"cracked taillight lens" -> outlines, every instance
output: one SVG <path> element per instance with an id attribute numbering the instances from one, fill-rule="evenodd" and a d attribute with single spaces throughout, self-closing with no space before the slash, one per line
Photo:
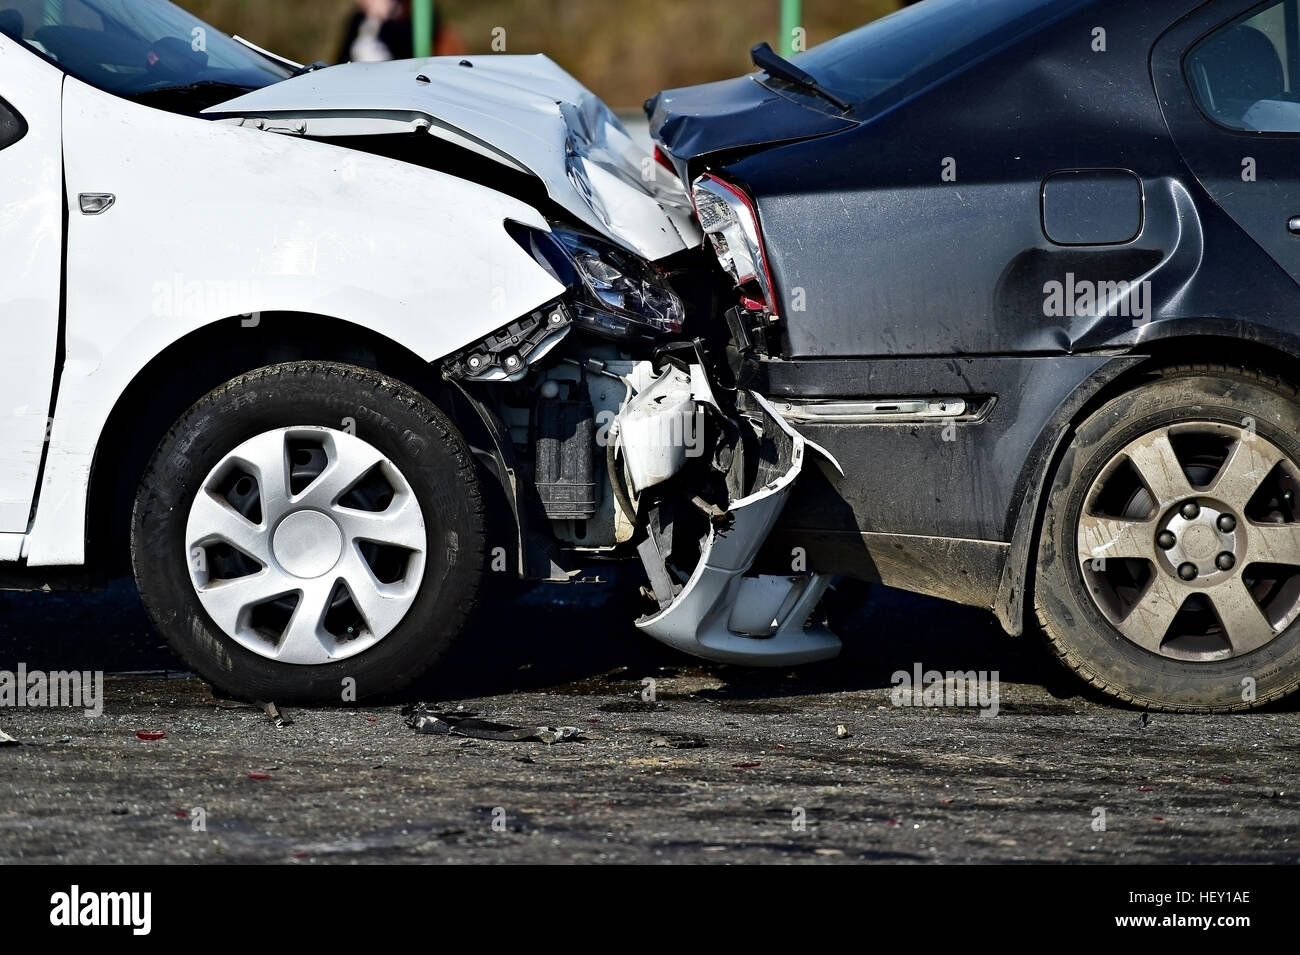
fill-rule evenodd
<path id="1" fill-rule="evenodd" d="M 749 197 L 738 187 L 709 173 L 697 178 L 692 187 L 692 196 L 698 220 L 721 265 L 740 288 L 750 283 L 757 283 L 766 307 L 775 314 L 775 295 L 755 209 Z"/>

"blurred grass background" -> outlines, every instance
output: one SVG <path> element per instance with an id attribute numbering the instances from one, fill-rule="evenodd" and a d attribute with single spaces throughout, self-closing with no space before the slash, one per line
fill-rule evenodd
<path id="1" fill-rule="evenodd" d="M 547 53 L 616 109 L 639 108 L 644 99 L 658 90 L 730 77 L 751 71 L 748 48 L 765 39 L 779 49 L 779 0 L 441 0 L 435 15 L 454 28 L 468 53 L 491 53 L 495 27 L 503 28 L 507 53 Z M 300 62 L 336 61 L 346 20 L 354 9 L 353 0 L 176 0 L 181 5 L 216 26 Z M 804 26 L 809 47 L 899 8 L 901 0 L 804 0 Z"/>

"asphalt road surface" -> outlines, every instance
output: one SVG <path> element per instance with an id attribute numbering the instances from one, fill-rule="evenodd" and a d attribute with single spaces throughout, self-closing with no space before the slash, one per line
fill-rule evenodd
<path id="1" fill-rule="evenodd" d="M 293 724 L 277 727 L 260 709 L 213 698 L 205 683 L 184 672 L 150 628 L 129 586 L 123 583 L 97 595 L 6 595 L 0 599 L 0 668 L 107 670 L 104 714 L 95 720 L 69 709 L 0 708 L 0 727 L 23 745 L 0 747 L 0 862 L 270 862 L 295 864 L 381 862 L 1269 862 L 1300 862 L 1300 713 L 1294 704 L 1236 716 L 1143 715 L 1090 697 L 1029 638 L 1006 638 L 987 614 L 890 591 L 877 590 L 846 624 L 847 652 L 835 663 L 773 673 L 700 665 L 640 636 L 599 584 L 539 589 L 508 609 L 458 662 L 455 673 L 384 706 L 286 711 Z M 996 717 L 970 707 L 898 707 L 891 702 L 892 673 L 923 669 L 995 671 L 1000 679 Z M 417 700 L 513 726 L 576 726 L 582 738 L 549 744 L 420 734 L 406 724 L 400 706 Z"/>

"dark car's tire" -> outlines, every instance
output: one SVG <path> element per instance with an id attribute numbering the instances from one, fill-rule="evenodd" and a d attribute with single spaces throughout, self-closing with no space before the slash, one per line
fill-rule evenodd
<path id="1" fill-rule="evenodd" d="M 162 441 L 139 486 L 132 519 L 131 552 L 138 588 L 153 622 L 187 664 L 221 691 L 248 700 L 322 703 L 348 702 L 397 691 L 435 664 L 461 632 L 472 610 L 484 566 L 484 511 L 473 456 L 448 418 L 422 395 L 390 377 L 359 367 L 325 362 L 291 362 L 249 372 L 215 389 L 183 414 Z"/>
<path id="2" fill-rule="evenodd" d="M 1114 697 L 1152 709 L 1210 712 L 1250 709 L 1292 693 L 1300 684 L 1300 399 L 1295 389 L 1275 379 L 1233 368 L 1206 365 L 1171 368 L 1104 405 L 1079 425 L 1049 486 L 1035 581 L 1035 604 L 1042 627 L 1057 656 L 1081 677 Z"/>

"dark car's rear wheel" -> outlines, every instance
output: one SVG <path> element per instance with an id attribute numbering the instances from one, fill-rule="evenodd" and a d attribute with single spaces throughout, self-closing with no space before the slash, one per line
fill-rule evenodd
<path id="1" fill-rule="evenodd" d="M 472 455 L 448 419 L 422 395 L 379 373 L 338 363 L 297 362 L 265 368 L 242 376 L 213 391 L 185 413 L 163 440 L 140 485 L 133 518 L 132 559 L 143 602 L 161 632 L 193 669 L 226 693 L 249 699 L 310 702 L 350 701 L 399 689 L 435 663 L 462 629 L 475 597 L 482 569 L 483 508 Z"/>
<path id="2" fill-rule="evenodd" d="M 1288 694 L 1300 686 L 1300 411 L 1296 391 L 1278 381 L 1223 367 L 1184 367 L 1169 370 L 1105 405 L 1080 425 L 1049 490 L 1036 579 L 1036 603 L 1040 621 L 1053 648 L 1066 664 L 1107 693 L 1152 708 L 1212 711 L 1247 709 Z"/>

